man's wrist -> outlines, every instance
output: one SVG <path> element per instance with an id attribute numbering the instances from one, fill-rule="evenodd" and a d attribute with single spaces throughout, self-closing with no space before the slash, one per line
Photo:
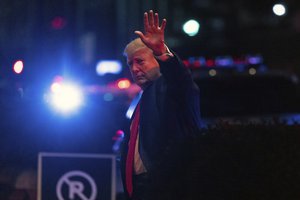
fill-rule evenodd
<path id="1" fill-rule="evenodd" d="M 159 60 L 164 61 L 168 60 L 170 57 L 174 57 L 174 55 L 169 49 L 165 43 L 164 45 L 166 49 L 166 52 L 158 56 L 154 55 L 155 58 Z"/>

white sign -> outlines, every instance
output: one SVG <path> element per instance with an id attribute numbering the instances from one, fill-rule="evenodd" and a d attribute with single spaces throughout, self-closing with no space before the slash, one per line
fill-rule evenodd
<path id="1" fill-rule="evenodd" d="M 59 200 L 68 200 L 63 197 L 62 193 L 62 189 L 64 185 L 68 187 L 69 194 L 67 199 L 71 200 L 75 199 L 76 195 L 82 200 L 95 200 L 97 195 L 97 187 L 95 182 L 91 176 L 84 172 L 80 171 L 70 171 L 63 175 L 59 180 L 56 187 L 56 194 Z M 85 192 L 84 194 L 85 188 L 85 183 L 82 182 L 77 180 L 78 178 L 79 177 L 80 177 L 85 180 L 86 180 L 89 185 L 86 185 L 87 187 L 92 189 L 91 190 L 90 195 L 86 196 Z"/>

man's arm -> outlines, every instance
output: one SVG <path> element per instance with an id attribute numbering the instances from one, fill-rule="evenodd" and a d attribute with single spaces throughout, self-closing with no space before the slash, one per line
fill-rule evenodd
<path id="1" fill-rule="evenodd" d="M 172 88 L 178 92 L 182 91 L 182 92 L 186 90 L 188 86 L 189 87 L 193 87 L 194 84 L 190 70 L 184 65 L 182 61 L 176 54 L 176 53 L 171 51 L 173 55 L 174 56 L 169 56 L 168 60 L 161 60 L 157 59 L 160 66 L 160 69 L 161 73 L 169 86 L 170 90 Z"/>
<path id="2" fill-rule="evenodd" d="M 165 37 L 164 32 L 166 25 L 166 19 L 163 19 L 161 25 L 159 23 L 159 17 L 158 13 L 154 13 L 151 9 L 148 14 L 146 11 L 144 14 L 144 33 L 140 31 L 135 31 L 135 34 L 137 34 L 146 46 L 152 50 L 155 57 L 158 61 L 160 65 L 160 69 L 169 84 L 170 83 L 173 87 L 179 89 L 178 86 L 183 89 L 186 85 L 191 85 L 192 79 L 188 69 L 185 68 L 180 58 L 170 51 L 165 43 L 164 38 Z"/>

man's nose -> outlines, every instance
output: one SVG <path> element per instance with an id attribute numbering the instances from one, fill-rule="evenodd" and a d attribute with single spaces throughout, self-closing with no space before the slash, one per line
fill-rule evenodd
<path id="1" fill-rule="evenodd" d="M 133 72 L 137 72 L 140 71 L 140 67 L 136 64 L 133 64 L 132 66 L 132 70 Z"/>

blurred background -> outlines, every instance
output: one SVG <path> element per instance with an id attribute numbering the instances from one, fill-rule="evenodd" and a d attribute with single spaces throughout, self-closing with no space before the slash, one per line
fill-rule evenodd
<path id="1" fill-rule="evenodd" d="M 275 116 L 290 123 L 299 120 L 299 90 L 298 77 L 300 73 L 300 1 L 294 0 L 267 0 L 261 1 L 241 0 L 125 0 L 0 0 L 0 147 L 0 184 L 7 187 L 36 190 L 37 154 L 41 152 L 98 153 L 117 154 L 119 142 L 128 128 L 131 102 L 140 90 L 132 81 L 122 53 L 125 46 L 129 41 L 135 38 L 134 30 L 143 30 L 143 13 L 151 9 L 159 13 L 161 18 L 167 18 L 166 42 L 183 60 L 185 65 L 191 69 L 193 77 L 201 90 L 201 107 L 203 119 L 206 123 L 212 123 L 217 119 L 237 120 L 245 122 L 267 120 Z"/>

